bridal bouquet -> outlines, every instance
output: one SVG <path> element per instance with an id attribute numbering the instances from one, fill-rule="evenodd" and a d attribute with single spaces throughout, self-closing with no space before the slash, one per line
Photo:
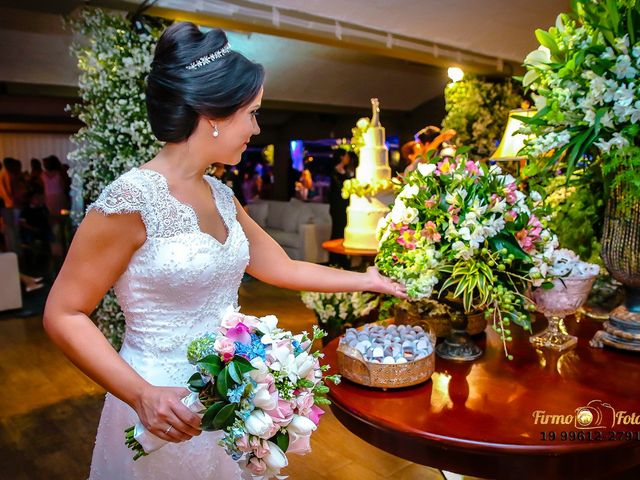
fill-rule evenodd
<path id="1" fill-rule="evenodd" d="M 280 469 L 288 464 L 286 453 L 304 454 L 310 450 L 310 435 L 316 428 L 323 411 L 318 405 L 331 403 L 325 396 L 329 389 L 323 382 L 328 380 L 338 383 L 338 375 L 323 376 L 329 365 L 319 365 L 320 351 L 311 352 L 312 341 L 324 337 L 324 332 L 315 326 L 311 338 L 304 332 L 296 336 L 277 327 L 277 318 L 272 315 L 259 318 L 233 311 L 226 315 L 217 331 L 196 338 L 188 345 L 187 358 L 198 369 L 188 381 L 189 388 L 193 393 L 182 401 L 193 411 L 202 415 L 201 427 L 204 431 L 221 430 L 225 433 L 218 443 L 252 475 L 266 479 L 279 476 Z M 135 452 L 134 460 L 160 447 L 166 442 L 151 435 L 139 424 L 125 430 L 127 446 Z"/>
<path id="2" fill-rule="evenodd" d="M 390 211 L 378 224 L 379 253 L 375 261 L 380 272 L 406 285 L 409 296 L 413 300 L 436 297 L 446 300 L 452 306 L 460 305 L 466 313 L 484 309 L 486 317 L 493 320 L 493 327 L 501 336 L 507 354 L 506 342 L 511 340 L 509 326 L 511 321 L 530 331 L 530 311 L 535 308 L 525 295 L 534 279 L 546 287 L 553 285 L 545 279 L 545 268 L 558 245 L 556 237 L 545 226 L 548 219 L 539 193 L 533 191 L 528 196 L 520 191 L 514 178 L 502 172 L 498 166 L 486 166 L 460 155 L 453 160 L 435 158 L 435 163 L 421 165 L 405 177 L 405 183 Z"/>

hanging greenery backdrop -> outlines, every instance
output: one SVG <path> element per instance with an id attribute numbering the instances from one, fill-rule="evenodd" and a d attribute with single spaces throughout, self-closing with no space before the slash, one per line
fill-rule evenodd
<path id="1" fill-rule="evenodd" d="M 454 140 L 458 147 L 466 146 L 471 147 L 469 156 L 477 160 L 487 158 L 492 154 L 501 138 L 508 118 L 509 111 L 520 107 L 523 101 L 522 90 L 518 85 L 508 80 L 502 83 L 484 81 L 470 74 L 460 81 L 447 85 L 445 92 L 445 107 L 447 114 L 442 123 L 443 129 L 454 129 L 457 134 Z"/>
<path id="2" fill-rule="evenodd" d="M 78 58 L 80 96 L 82 101 L 68 109 L 85 124 L 72 138 L 77 148 L 68 156 L 71 165 L 73 194 L 75 198 L 74 220 L 79 221 L 84 213 L 84 208 L 95 200 L 103 189 L 120 175 L 152 158 L 160 148 L 160 144 L 153 135 L 147 119 L 145 103 L 145 79 L 150 69 L 155 44 L 166 25 L 155 19 L 139 16 L 133 20 L 123 15 L 87 7 L 76 17 L 67 20 L 67 25 L 76 36 L 70 51 Z M 91 316 L 115 348 L 120 348 L 124 331 L 124 317 L 111 289 Z"/>

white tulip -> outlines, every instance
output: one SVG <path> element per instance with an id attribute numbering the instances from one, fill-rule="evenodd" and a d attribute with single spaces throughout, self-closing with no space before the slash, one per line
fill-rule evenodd
<path id="1" fill-rule="evenodd" d="M 245 426 L 248 433 L 262 438 L 265 435 L 272 429 L 273 425 L 273 421 L 271 417 L 262 410 L 256 409 L 249 416 L 245 423 Z"/>
<path id="2" fill-rule="evenodd" d="M 256 390 L 253 398 L 253 402 L 256 407 L 267 411 L 275 409 L 277 405 L 277 399 L 269 392 L 267 384 L 259 384 Z"/>
<path id="3" fill-rule="evenodd" d="M 287 430 L 295 433 L 299 435 L 309 435 L 312 431 L 316 430 L 317 426 L 313 421 L 306 417 L 298 415 L 294 415 L 292 420 L 288 426 L 287 425 Z"/>
<path id="4" fill-rule="evenodd" d="M 268 443 L 270 450 L 268 454 L 262 458 L 265 463 L 269 469 L 273 470 L 278 471 L 288 465 L 288 460 L 286 456 L 282 450 L 274 443 L 269 441 Z"/>
<path id="5" fill-rule="evenodd" d="M 308 374 L 314 367 L 314 357 L 310 355 L 306 352 L 303 352 L 294 358 L 297 366 L 297 373 L 300 378 L 305 378 Z"/>

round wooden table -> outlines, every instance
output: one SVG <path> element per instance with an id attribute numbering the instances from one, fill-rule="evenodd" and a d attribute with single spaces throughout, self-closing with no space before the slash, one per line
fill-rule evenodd
<path id="1" fill-rule="evenodd" d="M 580 338 L 577 348 L 563 354 L 533 349 L 519 327 L 512 328 L 514 338 L 509 351 L 516 357 L 511 362 L 506 359 L 498 336 L 490 328 L 477 342 L 486 350 L 482 358 L 470 363 L 457 363 L 436 358 L 435 372 L 430 381 L 419 386 L 387 391 L 362 387 L 345 379 L 337 386 L 331 386 L 330 397 L 334 414 L 352 432 L 371 444 L 405 459 L 432 467 L 468 475 L 504 479 L 546 479 L 629 478 L 627 472 L 640 464 L 640 355 L 612 350 L 595 349 L 588 346 L 588 341 L 601 324 L 585 319 L 579 322 L 569 318 L 567 325 L 569 331 Z M 337 372 L 336 339 L 325 347 L 325 361 L 333 366 L 332 373 Z M 576 427 L 576 412 L 585 412 L 581 407 L 593 415 L 592 429 Z M 534 325 L 534 332 L 546 327 L 546 319 L 540 318 Z M 582 413 L 579 418 L 589 420 L 589 414 Z"/>
<path id="2" fill-rule="evenodd" d="M 352 249 L 344 247 L 344 238 L 334 239 L 326 241 L 322 243 L 322 248 L 330 252 L 341 255 L 356 256 L 371 257 L 375 257 L 378 252 L 377 250 L 357 249 Z"/>

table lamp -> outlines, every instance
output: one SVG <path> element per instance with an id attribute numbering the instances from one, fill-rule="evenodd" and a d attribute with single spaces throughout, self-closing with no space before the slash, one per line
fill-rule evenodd
<path id="1" fill-rule="evenodd" d="M 532 117 L 537 113 L 537 109 L 516 109 L 510 111 L 506 127 L 498 148 L 492 155 L 489 160 L 500 162 L 518 162 L 516 168 L 519 172 L 524 166 L 526 159 L 526 155 L 519 155 L 519 151 L 523 148 L 525 140 L 532 138 L 532 135 L 516 134 L 514 133 L 524 125 L 522 121 L 513 116 L 521 116 Z"/>

